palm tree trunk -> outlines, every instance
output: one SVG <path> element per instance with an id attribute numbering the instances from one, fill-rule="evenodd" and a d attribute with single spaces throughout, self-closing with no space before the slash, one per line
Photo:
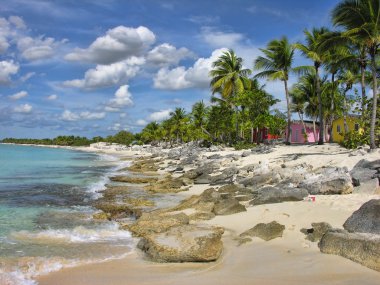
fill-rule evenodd
<path id="1" fill-rule="evenodd" d="M 299 117 L 301 121 L 302 127 L 303 125 L 304 133 L 304 134 L 301 134 L 304 136 L 305 140 L 305 142 L 309 142 L 308 141 L 307 131 L 305 123 L 303 119 L 303 115 L 299 112 L 298 113 Z M 305 133 L 307 135 L 304 135 Z"/>
<path id="2" fill-rule="evenodd" d="M 344 93 L 344 109 L 343 113 L 344 125 L 344 131 L 346 135 L 349 132 L 347 122 L 347 106 L 346 93 Z"/>
<path id="3" fill-rule="evenodd" d="M 366 108 L 366 97 L 365 80 L 365 67 L 362 63 L 361 65 L 361 91 L 362 95 L 361 106 L 362 110 L 361 117 L 363 121 L 364 117 L 364 116 Z"/>
<path id="4" fill-rule="evenodd" d="M 291 127 L 291 123 L 290 106 L 289 93 L 288 91 L 287 80 L 284 80 L 285 93 L 286 97 L 287 107 L 287 127 L 286 144 L 288 144 L 288 146 L 291 142 L 290 143 Z"/>
<path id="5" fill-rule="evenodd" d="M 335 73 L 332 73 L 331 79 L 332 83 L 332 87 L 331 100 L 330 110 L 331 118 L 329 124 L 330 122 L 330 129 L 329 142 L 331 143 L 333 142 L 332 133 L 332 123 L 334 119 L 335 119 L 333 113 L 334 115 L 335 104 L 334 100 L 335 88 Z"/>
<path id="6" fill-rule="evenodd" d="M 315 142 L 317 138 L 316 127 L 316 121 L 313 117 L 313 130 L 314 140 Z"/>
<path id="7" fill-rule="evenodd" d="M 376 149 L 375 138 L 376 115 L 377 107 L 377 74 L 376 55 L 377 47 L 373 47 L 375 48 L 372 48 L 370 53 L 371 57 L 371 65 L 373 81 L 373 96 L 372 111 L 370 123 L 370 149 L 372 150 Z"/>
<path id="8" fill-rule="evenodd" d="M 323 145 L 324 143 L 324 127 L 323 112 L 322 99 L 320 87 L 319 68 L 318 66 L 315 66 L 316 74 L 316 90 L 318 99 L 319 107 L 319 136 L 318 145 Z"/>

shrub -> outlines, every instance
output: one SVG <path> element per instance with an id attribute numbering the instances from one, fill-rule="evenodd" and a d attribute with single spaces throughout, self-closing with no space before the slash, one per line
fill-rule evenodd
<path id="1" fill-rule="evenodd" d="M 367 135 L 359 132 L 357 131 L 351 131 L 345 134 L 344 135 L 344 139 L 340 144 L 344 147 L 348 149 L 354 149 L 360 146 L 367 144 L 369 144 L 369 139 Z"/>

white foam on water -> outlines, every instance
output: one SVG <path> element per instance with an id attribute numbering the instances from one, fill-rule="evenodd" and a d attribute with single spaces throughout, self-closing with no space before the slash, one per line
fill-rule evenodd
<path id="1" fill-rule="evenodd" d="M 132 242 L 131 235 L 128 231 L 119 230 L 117 223 L 110 223 L 105 225 L 100 228 L 90 229 L 83 226 L 78 226 L 72 229 L 53 229 L 45 230 L 37 232 L 23 231 L 14 232 L 11 234 L 14 239 L 26 241 L 36 243 L 84 243 L 104 241 L 119 241 Z"/>

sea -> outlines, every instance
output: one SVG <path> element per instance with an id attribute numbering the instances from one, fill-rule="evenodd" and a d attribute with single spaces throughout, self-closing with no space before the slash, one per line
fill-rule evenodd
<path id="1" fill-rule="evenodd" d="M 66 149 L 15 145 L 0 144 L 0 284 L 13 285 L 36 285 L 35 277 L 40 275 L 59 270 L 63 268 L 104 261 L 123 257 L 131 253 L 134 246 L 130 233 L 119 229 L 118 224 L 114 222 L 95 220 L 91 217 L 98 211 L 91 206 L 94 200 L 98 198 L 108 182 L 108 177 L 113 173 L 126 166 L 124 162 L 119 161 L 116 157 Z"/>

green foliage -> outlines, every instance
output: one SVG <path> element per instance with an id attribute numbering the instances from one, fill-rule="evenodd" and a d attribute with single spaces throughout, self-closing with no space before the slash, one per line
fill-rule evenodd
<path id="1" fill-rule="evenodd" d="M 344 139 L 341 143 L 342 146 L 348 149 L 355 149 L 360 146 L 367 144 L 369 144 L 369 137 L 365 133 L 361 133 L 357 131 L 350 131 L 344 135 Z"/>
<path id="2" fill-rule="evenodd" d="M 233 146 L 235 150 L 251 149 L 257 146 L 257 145 L 253 143 L 243 142 L 245 141 L 242 141 L 238 142 Z"/>

